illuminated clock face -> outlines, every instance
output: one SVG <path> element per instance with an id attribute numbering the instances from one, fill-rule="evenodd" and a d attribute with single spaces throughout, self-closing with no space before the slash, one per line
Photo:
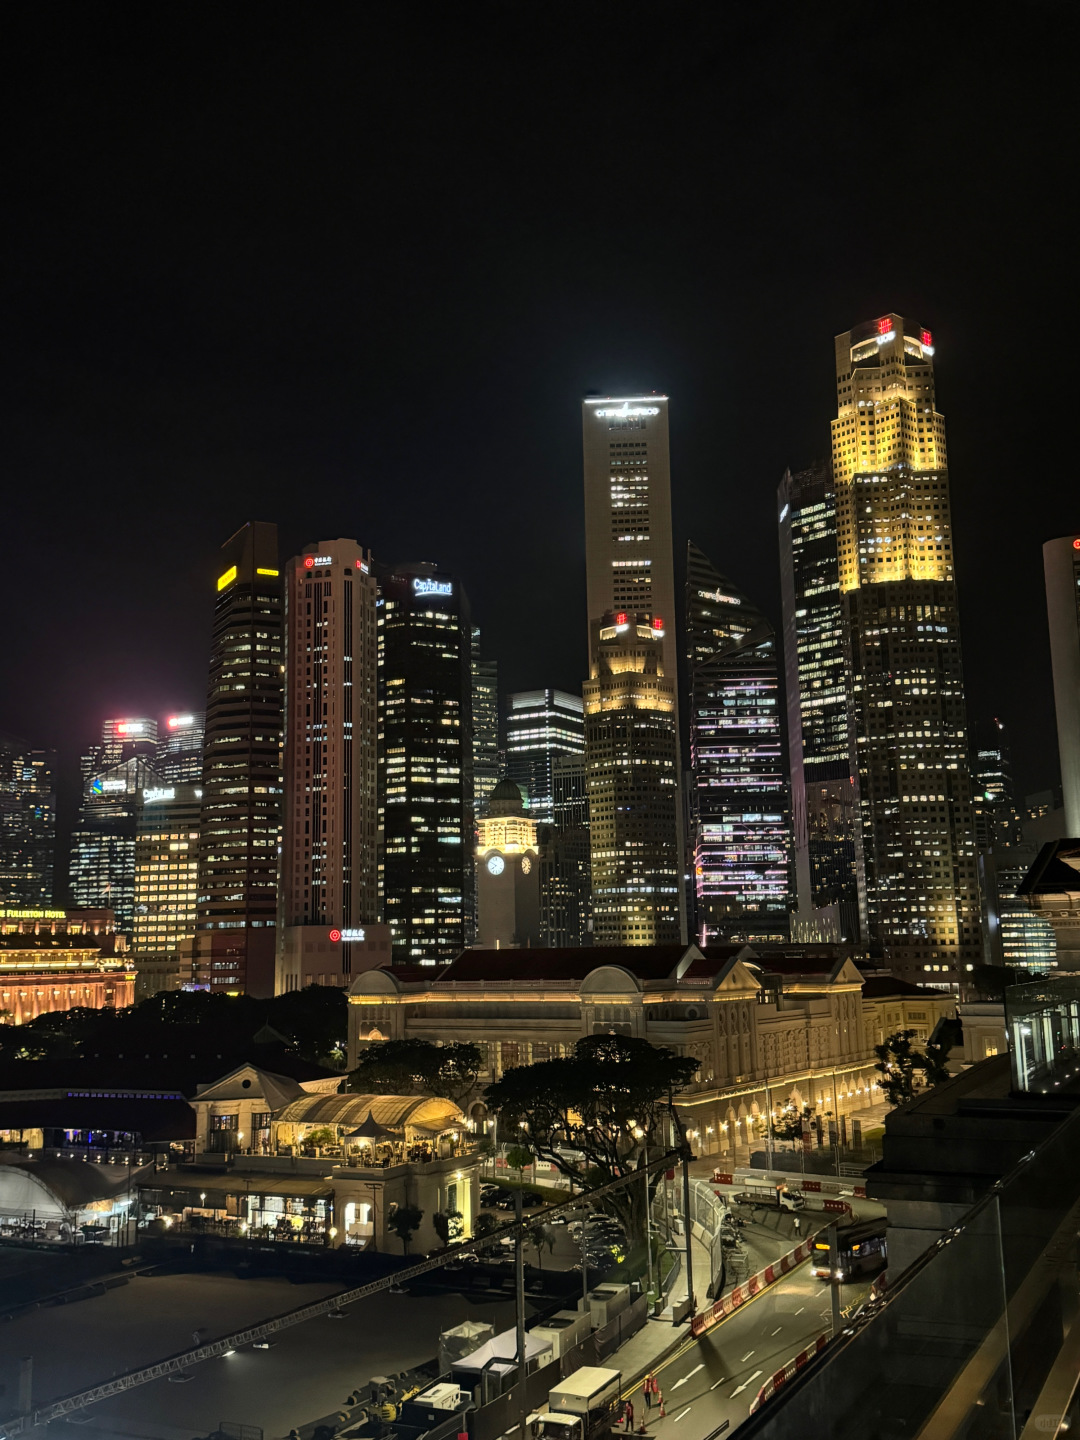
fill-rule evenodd
<path id="1" fill-rule="evenodd" d="M 521 864 L 521 870 L 524 875 L 527 875 L 531 872 L 532 864 L 530 857 L 526 855 L 522 857 Z"/>
<path id="2" fill-rule="evenodd" d="M 505 863 L 503 857 L 497 854 L 492 854 L 487 861 L 487 868 L 490 874 L 494 875 L 498 875 L 502 873 L 505 867 Z"/>

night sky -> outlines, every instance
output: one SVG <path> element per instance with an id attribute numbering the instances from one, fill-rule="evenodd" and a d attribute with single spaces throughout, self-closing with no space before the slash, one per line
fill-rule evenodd
<path id="1" fill-rule="evenodd" d="M 162 6 L 26 6 L 5 12 L 8 172 L 3 233 L 4 415 L 0 433 L 9 560 L 0 727 L 75 757 L 108 716 L 202 705 L 217 547 L 248 517 L 278 521 L 284 558 L 309 540 L 351 535 L 386 560 L 432 558 L 461 575 L 506 689 L 579 685 L 586 667 L 579 400 L 587 392 L 666 391 L 671 397 L 676 563 L 689 537 L 775 618 L 780 614 L 774 491 L 783 469 L 826 454 L 834 400 L 832 335 L 893 309 L 934 330 L 939 403 L 946 417 L 970 717 L 998 714 L 1012 727 L 1020 791 L 1053 784 L 1057 769 L 1040 544 L 1080 526 L 1073 429 L 1073 18 L 1069 4 L 954 5 L 216 6 Z"/>

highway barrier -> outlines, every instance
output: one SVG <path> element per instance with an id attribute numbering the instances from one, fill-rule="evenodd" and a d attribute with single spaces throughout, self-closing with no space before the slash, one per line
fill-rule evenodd
<path id="1" fill-rule="evenodd" d="M 824 1348 L 828 1341 L 828 1333 L 823 1333 L 814 1341 L 778 1371 L 760 1388 L 749 1408 L 749 1414 L 755 1413 L 759 1407 L 798 1373 L 818 1353 Z"/>
<path id="2" fill-rule="evenodd" d="M 692 1334 L 696 1339 L 733 1313 L 739 1308 L 809 1258 L 814 1237 L 809 1237 L 793 1250 L 754 1275 L 711 1306 L 694 1317 L 692 1324 Z"/>

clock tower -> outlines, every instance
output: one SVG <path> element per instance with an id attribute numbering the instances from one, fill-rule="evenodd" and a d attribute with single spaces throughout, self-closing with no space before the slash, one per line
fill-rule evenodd
<path id="1" fill-rule="evenodd" d="M 499 782 L 489 796 L 485 815 L 477 821 L 478 841 L 476 854 L 478 911 L 477 948 L 491 949 L 532 947 L 540 944 L 540 887 L 536 821 L 527 817 L 521 791 L 515 782 L 507 778 Z"/>

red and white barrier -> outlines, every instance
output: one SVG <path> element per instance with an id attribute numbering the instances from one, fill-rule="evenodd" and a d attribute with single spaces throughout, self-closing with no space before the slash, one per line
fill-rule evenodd
<path id="1" fill-rule="evenodd" d="M 794 1377 L 818 1353 L 824 1348 L 828 1341 L 828 1333 L 824 1333 L 772 1376 L 760 1389 L 749 1407 L 749 1413 L 754 1414 L 761 1405 Z"/>
<path id="2" fill-rule="evenodd" d="M 733 1313 L 744 1304 L 809 1258 L 812 1248 L 813 1236 L 794 1249 L 756 1274 L 704 1311 L 695 1316 L 692 1322 L 692 1333 L 695 1338 L 700 1336 Z"/>

